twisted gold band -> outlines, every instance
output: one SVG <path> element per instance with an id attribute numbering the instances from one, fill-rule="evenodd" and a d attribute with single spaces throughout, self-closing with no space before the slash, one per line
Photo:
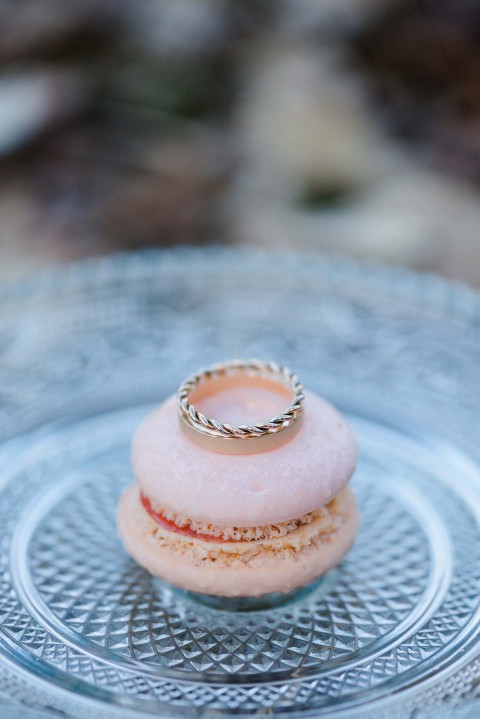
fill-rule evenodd
<path id="1" fill-rule="evenodd" d="M 287 368 L 273 363 L 264 363 L 257 360 L 242 361 L 234 360 L 229 362 L 216 364 L 190 375 L 180 386 L 177 397 L 177 404 L 181 427 L 188 437 L 206 448 L 225 453 L 240 454 L 267 451 L 288 440 L 300 427 L 303 409 L 303 385 L 299 382 L 298 377 Z M 233 425 L 205 417 L 189 400 L 193 393 L 198 394 L 207 383 L 240 376 L 259 379 L 272 385 L 277 391 L 279 387 L 291 397 L 290 403 L 282 413 L 262 423 L 251 425 Z"/>

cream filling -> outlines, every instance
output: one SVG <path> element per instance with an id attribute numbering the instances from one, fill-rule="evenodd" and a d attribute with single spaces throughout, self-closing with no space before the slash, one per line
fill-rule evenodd
<path id="1" fill-rule="evenodd" d="M 190 530 L 200 535 L 208 535 L 226 540 L 243 541 L 255 541 L 285 536 L 302 526 L 307 525 L 321 517 L 326 518 L 337 512 L 342 501 L 343 492 L 326 505 L 315 511 L 306 514 L 302 517 L 279 523 L 253 527 L 224 526 L 198 521 L 184 517 L 174 512 L 153 507 L 154 511 L 169 521 L 173 522 L 180 528 Z"/>
<path id="2" fill-rule="evenodd" d="M 273 525 L 251 528 L 223 527 L 181 518 L 173 513 L 162 514 L 165 518 L 193 531 L 214 536 L 243 537 L 248 538 L 235 541 L 208 541 L 200 538 L 183 535 L 160 525 L 148 514 L 139 500 L 142 511 L 149 524 L 149 531 L 159 544 L 177 552 L 186 553 L 204 561 L 208 560 L 215 561 L 219 559 L 249 561 L 260 553 L 298 552 L 310 544 L 325 540 L 341 527 L 352 501 L 350 489 L 345 489 L 333 500 L 325 506 L 298 519 Z"/>

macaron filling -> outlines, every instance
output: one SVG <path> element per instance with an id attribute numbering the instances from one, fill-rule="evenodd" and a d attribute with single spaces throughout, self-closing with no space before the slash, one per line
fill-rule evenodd
<path id="1" fill-rule="evenodd" d="M 196 554 L 204 560 L 221 555 L 245 559 L 259 552 L 275 552 L 288 550 L 297 552 L 320 539 L 324 540 L 337 531 L 344 521 L 352 502 L 351 491 L 347 489 L 326 505 L 300 518 L 277 524 L 258 527 L 222 527 L 185 518 L 168 511 L 155 509 L 149 499 L 137 488 L 139 504 L 152 523 L 152 530 L 157 540 L 170 546 L 178 551 Z"/>
<path id="2" fill-rule="evenodd" d="M 185 536 L 194 537 L 205 541 L 218 542 L 224 541 L 223 536 L 215 536 L 206 532 L 196 531 L 191 528 L 188 523 L 188 520 L 182 523 L 178 523 L 173 519 L 170 518 L 163 513 L 159 511 L 154 510 L 150 501 L 142 492 L 140 496 L 141 503 L 146 511 L 153 520 L 162 527 L 170 531 L 179 533 Z M 170 517 L 172 513 L 168 513 Z"/>

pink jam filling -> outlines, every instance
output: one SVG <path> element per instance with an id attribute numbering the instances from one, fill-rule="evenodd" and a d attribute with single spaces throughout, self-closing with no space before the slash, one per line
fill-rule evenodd
<path id="1" fill-rule="evenodd" d="M 149 499 L 145 495 L 141 494 L 141 501 L 144 508 L 151 518 L 158 524 L 168 530 L 184 535 L 211 542 L 222 542 L 226 541 L 222 536 L 216 536 L 205 533 L 196 532 L 188 527 L 183 527 L 178 525 L 173 521 L 166 518 L 160 513 L 154 510 Z M 238 541 L 240 540 L 229 539 L 228 541 Z"/>

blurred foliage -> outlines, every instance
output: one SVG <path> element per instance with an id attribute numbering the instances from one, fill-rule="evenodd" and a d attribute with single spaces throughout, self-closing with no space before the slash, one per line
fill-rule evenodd
<path id="1" fill-rule="evenodd" d="M 388 5 L 384 13 L 377 17 L 353 39 L 358 58 L 371 78 L 378 106 L 384 113 L 387 126 L 399 137 L 413 143 L 431 161 L 443 169 L 480 181 L 480 5 L 477 0 L 461 0 L 454 2 L 439 0 L 425 2 L 408 0 Z"/>
<path id="2" fill-rule="evenodd" d="M 480 282 L 480 271 L 471 270 L 477 259 L 476 228 L 480 219 L 475 184 L 480 178 L 480 98 L 479 5 L 473 0 L 433 1 L 395 0 L 248 0 L 240 4 L 227 0 L 63 0 L 0 0 L 0 219 L 2 256 L 26 268 L 56 259 L 74 259 L 84 255 L 152 244 L 199 243 L 215 240 L 346 252 L 417 264 L 458 275 L 457 255 L 465 258 L 465 278 Z M 458 217 L 464 218 L 459 236 Z"/>

